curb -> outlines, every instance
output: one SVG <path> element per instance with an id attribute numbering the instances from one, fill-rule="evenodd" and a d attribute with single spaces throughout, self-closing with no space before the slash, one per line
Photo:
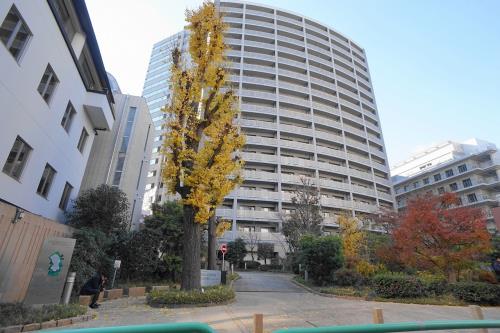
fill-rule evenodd
<path id="1" fill-rule="evenodd" d="M 15 333 L 24 332 L 35 331 L 43 329 L 53 328 L 67 326 L 81 322 L 86 321 L 92 320 L 93 318 L 92 314 L 87 314 L 85 315 L 55 320 L 52 320 L 40 323 L 33 323 L 21 325 L 17 325 L 5 327 L 0 327 L 0 333 Z"/>

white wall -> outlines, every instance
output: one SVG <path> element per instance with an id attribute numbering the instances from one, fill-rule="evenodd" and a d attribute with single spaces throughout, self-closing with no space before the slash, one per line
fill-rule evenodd
<path id="1" fill-rule="evenodd" d="M 92 97 L 85 87 L 53 15 L 46 1 L 21 0 L 17 1 L 3 0 L 0 4 L 0 20 L 2 21 L 14 2 L 33 35 L 18 64 L 2 42 L 0 45 L 0 114 L 2 121 L 0 125 L 0 169 L 2 168 L 17 136 L 22 137 L 33 149 L 19 181 L 0 171 L 0 198 L 42 216 L 63 221 L 64 213 L 58 206 L 66 181 L 74 187 L 71 196 L 73 200 L 78 193 L 85 167 L 94 137 L 93 127 L 84 111 L 83 106 Z M 49 62 L 60 81 L 48 105 L 37 91 L 38 85 Z M 37 195 L 36 190 L 46 163 L 50 164 L 57 172 L 47 198 Z M 77 111 L 68 134 L 60 123 L 69 99 Z M 76 147 L 84 125 L 89 135 L 83 154 Z M 95 98 L 103 103 L 97 106 L 106 110 L 106 116 L 112 113 L 105 98 Z"/>

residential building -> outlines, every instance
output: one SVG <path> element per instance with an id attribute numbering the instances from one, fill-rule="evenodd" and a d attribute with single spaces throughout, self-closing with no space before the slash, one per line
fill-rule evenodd
<path id="1" fill-rule="evenodd" d="M 500 221 L 500 210 L 499 206 L 500 198 L 500 154 L 495 144 L 476 139 L 471 139 L 461 143 L 449 141 L 430 147 L 414 155 L 405 161 L 396 165 L 391 172 L 398 209 L 402 210 L 406 207 L 408 200 L 417 195 L 432 193 L 436 195 L 451 192 L 456 193 L 462 205 L 482 208 L 488 221 L 487 229 L 493 233 L 499 231 Z"/>
<path id="2" fill-rule="evenodd" d="M 244 184 L 228 195 L 216 214 L 233 221 L 232 230 L 224 236 L 223 240 L 231 240 L 255 230 L 261 241 L 281 241 L 282 214 L 291 212 L 293 191 L 303 178 L 309 178 L 320 190 L 325 222 L 324 230 L 332 230 L 337 227 L 336 216 L 340 214 L 364 215 L 376 212 L 381 207 L 393 208 L 393 197 L 385 147 L 365 52 L 359 45 L 330 27 L 301 15 L 272 7 L 236 1 L 215 1 L 228 25 L 225 41 L 229 48 L 227 58 L 229 62 L 230 82 L 236 92 L 241 113 L 237 120 L 247 138 L 242 154 L 245 161 Z M 187 34 L 183 32 L 158 43 L 153 50 L 144 92 L 152 113 L 167 103 L 169 95 L 168 82 L 168 45 L 186 47 Z M 165 200 L 165 192 L 159 179 L 148 179 L 149 186 L 157 189 L 156 200 Z M 161 127 L 164 116 L 159 112 L 156 137 L 161 143 L 163 134 Z M 161 157 L 153 157 L 152 164 L 161 163 Z"/>
<path id="3" fill-rule="evenodd" d="M 27 211 L 64 222 L 64 213 L 78 193 L 93 142 L 97 132 L 108 131 L 114 124 L 113 97 L 109 88 L 109 83 L 87 9 L 83 0 L 49 0 L 45 1 L 17 0 L 5 0 L 0 2 L 0 112 L 3 120 L 0 126 L 1 139 L 0 144 L 0 199 Z"/>
<path id="4" fill-rule="evenodd" d="M 164 135 L 164 126 L 167 115 L 161 110 L 168 102 L 170 95 L 169 83 L 170 77 L 170 68 L 172 64 L 171 53 L 177 46 L 185 55 L 188 41 L 188 31 L 182 31 L 155 44 L 153 47 L 147 72 L 142 95 L 147 101 L 154 126 L 152 147 L 146 186 L 144 195 L 143 210 L 145 214 L 151 214 L 151 204 L 154 202 L 161 202 L 172 197 L 167 194 L 163 187 L 163 183 L 161 177 L 161 167 L 163 158 L 161 151 Z"/>
<path id="5" fill-rule="evenodd" d="M 142 219 L 142 209 L 143 197 L 151 152 L 153 126 L 146 101 L 143 97 L 114 93 L 116 120 L 110 132 L 101 133 L 95 138 L 81 187 L 81 191 L 99 186 L 101 184 L 106 184 L 117 187 L 126 194 L 130 205 L 130 227 L 136 231 Z M 121 91 L 115 79 L 110 75 L 111 86 L 115 92 Z"/>

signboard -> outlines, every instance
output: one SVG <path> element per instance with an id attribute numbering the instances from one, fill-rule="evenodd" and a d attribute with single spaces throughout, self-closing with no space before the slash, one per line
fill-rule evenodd
<path id="1" fill-rule="evenodd" d="M 225 255 L 227 252 L 227 244 L 221 244 L 220 247 L 220 251 Z"/>
<path id="2" fill-rule="evenodd" d="M 45 240 L 38 257 L 24 303 L 29 304 L 58 304 L 60 301 L 76 241 L 75 239 L 57 237 L 59 238 L 49 238 Z"/>
<path id="3" fill-rule="evenodd" d="M 201 287 L 220 285 L 221 283 L 221 271 L 217 270 L 206 270 L 202 269 L 201 272 Z"/>
<path id="4" fill-rule="evenodd" d="M 121 260 L 115 260 L 114 263 L 114 267 L 115 269 L 119 269 L 121 265 Z"/>

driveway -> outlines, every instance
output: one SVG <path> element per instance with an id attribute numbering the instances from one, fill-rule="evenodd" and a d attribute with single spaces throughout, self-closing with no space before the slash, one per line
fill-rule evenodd
<path id="1" fill-rule="evenodd" d="M 234 285 L 236 292 L 254 292 L 293 293 L 305 293 L 306 291 L 302 288 L 297 286 L 290 281 L 291 276 L 288 274 L 271 273 L 259 272 L 239 272 L 240 278 L 239 280 L 235 281 Z"/>
<path id="2" fill-rule="evenodd" d="M 463 307 L 439 306 L 373 302 L 358 300 L 324 297 L 307 292 L 289 282 L 292 275 L 255 272 L 241 272 L 241 279 L 235 282 L 237 293 L 235 302 L 227 305 L 196 308 L 163 309 L 151 308 L 145 304 L 145 298 L 123 299 L 105 302 L 96 312 L 97 318 L 91 321 L 80 323 L 67 328 L 95 327 L 193 321 L 205 322 L 221 333 L 252 333 L 253 313 L 264 313 L 264 328 L 267 333 L 279 328 L 294 327 L 308 327 L 338 325 L 367 324 L 372 322 L 372 308 L 383 308 L 385 322 L 437 320 L 459 320 L 472 319 L 470 309 Z M 486 319 L 500 319 L 500 307 L 483 308 Z M 500 332 L 500 330 L 489 330 L 490 333 Z M 458 331 L 462 332 L 478 332 L 476 331 Z"/>

